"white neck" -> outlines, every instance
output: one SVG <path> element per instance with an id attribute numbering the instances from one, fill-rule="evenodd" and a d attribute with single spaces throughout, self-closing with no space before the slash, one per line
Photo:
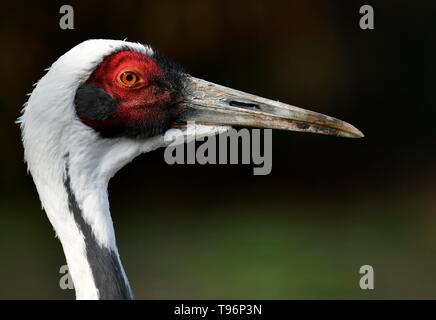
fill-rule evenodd
<path id="1" fill-rule="evenodd" d="M 112 220 L 109 210 L 106 181 L 95 181 L 91 184 L 88 179 L 92 176 L 75 172 L 77 168 L 71 160 L 69 153 L 65 157 L 65 168 L 63 180 L 64 188 L 67 195 L 68 210 L 75 223 L 75 229 L 81 234 L 80 245 L 86 249 L 77 251 L 77 246 L 68 241 L 62 242 L 72 277 L 76 287 L 78 299 L 132 299 L 132 293 L 118 254 Z M 83 265 L 88 266 L 85 278 L 80 274 L 73 274 L 73 270 Z M 91 277 L 88 276 L 90 270 Z"/>
<path id="2" fill-rule="evenodd" d="M 104 169 L 105 161 L 101 159 L 92 159 L 99 153 L 104 157 L 104 146 L 93 146 L 86 148 L 71 144 L 69 150 L 57 157 L 46 162 L 39 162 L 38 166 L 28 163 L 36 185 L 44 208 L 62 244 L 76 292 L 77 299 L 127 299 L 131 298 L 130 288 L 119 258 L 111 215 L 109 209 L 107 189 L 108 182 L 112 173 Z M 111 162 L 112 171 L 118 170 Z M 129 158 L 133 149 L 126 153 Z"/>
<path id="3" fill-rule="evenodd" d="M 156 148 L 162 144 L 162 137 L 140 142 L 121 138 L 117 139 L 102 139 L 91 129 L 77 121 L 68 127 L 62 135 L 53 134 L 43 127 L 38 127 L 38 133 L 29 134 L 25 136 L 24 142 L 26 158 L 43 206 L 62 244 L 76 292 L 77 299 L 127 299 L 132 298 L 129 285 L 119 258 L 108 200 L 107 188 L 110 178 L 121 168 L 139 154 Z M 44 138 L 44 143 L 36 143 L 33 137 Z"/>

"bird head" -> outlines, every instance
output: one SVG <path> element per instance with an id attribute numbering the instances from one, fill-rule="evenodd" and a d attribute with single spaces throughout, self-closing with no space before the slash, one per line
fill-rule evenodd
<path id="1" fill-rule="evenodd" d="M 187 121 L 195 121 L 199 124 L 213 126 L 242 126 L 303 131 L 349 137 L 360 137 L 361 133 L 349 124 L 339 120 L 313 112 L 241 92 L 192 77 L 185 73 L 176 65 L 163 58 L 150 49 L 145 53 L 125 45 L 104 57 L 84 83 L 80 85 L 75 94 L 74 104 L 78 119 L 101 134 L 105 138 L 118 137 L 122 136 L 132 138 L 148 138 L 163 134 L 172 127 L 183 127 Z"/>
<path id="2" fill-rule="evenodd" d="M 47 73 L 37 84 L 29 99 L 21 118 L 26 157 L 29 163 L 29 150 L 38 148 L 38 155 L 32 156 L 41 160 L 49 154 L 57 154 L 59 158 L 68 153 L 79 161 L 88 160 L 98 164 L 109 177 L 136 155 L 169 144 L 163 137 L 172 128 L 185 129 L 187 122 L 193 121 L 203 128 L 203 136 L 219 133 L 231 126 L 266 128 L 315 133 L 355 138 L 364 136 L 359 130 L 346 122 L 318 113 L 232 89 L 190 76 L 174 64 L 158 54 L 149 46 L 125 41 L 99 39 L 82 42 L 59 58 L 49 69 Z"/>

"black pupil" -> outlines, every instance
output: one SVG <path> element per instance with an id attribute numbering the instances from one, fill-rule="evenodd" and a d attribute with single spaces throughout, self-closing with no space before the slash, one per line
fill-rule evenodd
<path id="1" fill-rule="evenodd" d="M 131 74 L 127 74 L 126 76 L 126 80 L 129 82 L 131 82 L 133 79 L 133 75 Z"/>

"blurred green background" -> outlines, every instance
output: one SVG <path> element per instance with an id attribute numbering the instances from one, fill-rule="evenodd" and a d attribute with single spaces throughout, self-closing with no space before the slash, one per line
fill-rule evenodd
<path id="1" fill-rule="evenodd" d="M 436 298 L 436 241 L 435 90 L 435 2 L 385 1 L 173 1 L 124 1 L 69 2 L 75 10 L 75 29 L 63 31 L 58 27 L 60 2 L 2 3 L 0 24 L 0 73 L 3 79 L 0 88 L 0 139 L 2 151 L 0 170 L 0 299 L 74 298 L 74 291 L 59 289 L 59 269 L 65 262 L 61 246 L 41 207 L 31 177 L 26 174 L 19 128 L 14 122 L 34 83 L 44 74 L 43 70 L 73 46 L 88 38 L 113 38 L 148 43 L 186 68 L 192 75 L 235 88 L 331 115 L 350 122 L 367 134 L 362 141 L 287 132 L 273 132 L 273 168 L 270 176 L 253 176 L 251 165 L 225 166 L 165 165 L 162 150 L 141 156 L 118 173 L 110 184 L 111 207 L 121 256 L 136 297 L 142 299 L 187 299 L 196 298 L 237 299 L 345 299 Z M 373 265 L 375 272 L 375 291 L 362 291 L 359 287 L 359 267 L 366 264 Z M 375 12 L 375 31 L 364 31 L 359 28 L 359 7 L 365 4 L 373 5 Z"/>

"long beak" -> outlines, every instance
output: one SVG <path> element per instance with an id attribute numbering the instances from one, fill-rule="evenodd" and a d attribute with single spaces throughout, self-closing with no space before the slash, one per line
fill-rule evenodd
<path id="1" fill-rule="evenodd" d="M 225 126 L 223 125 L 276 129 L 294 131 L 307 132 L 353 138 L 361 138 L 365 136 L 357 128 L 343 121 L 318 113 L 243 92 L 222 86 L 203 80 L 189 76 L 186 80 L 184 103 L 184 110 L 179 121 L 194 121 L 199 124 Z"/>

